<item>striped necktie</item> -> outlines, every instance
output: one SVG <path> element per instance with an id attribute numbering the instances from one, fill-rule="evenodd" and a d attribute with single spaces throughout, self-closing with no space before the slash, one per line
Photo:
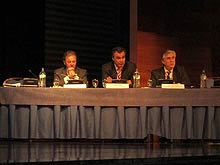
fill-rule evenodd
<path id="1" fill-rule="evenodd" d="M 117 79 L 120 80 L 121 78 L 122 68 L 118 68 L 117 71 Z"/>
<path id="2" fill-rule="evenodd" d="M 171 71 L 167 71 L 167 79 L 170 79 L 170 75 Z"/>

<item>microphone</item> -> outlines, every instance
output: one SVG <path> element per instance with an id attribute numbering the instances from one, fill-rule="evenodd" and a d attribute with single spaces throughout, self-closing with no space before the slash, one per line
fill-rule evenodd
<path id="1" fill-rule="evenodd" d="M 33 73 L 31 69 L 27 70 L 37 79 L 39 78 L 37 77 L 36 74 Z"/>

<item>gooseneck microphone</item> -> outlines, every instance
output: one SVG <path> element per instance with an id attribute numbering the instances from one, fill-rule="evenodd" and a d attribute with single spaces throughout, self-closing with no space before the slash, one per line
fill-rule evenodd
<path id="1" fill-rule="evenodd" d="M 36 74 L 33 73 L 31 69 L 27 70 L 37 79 L 39 78 L 37 77 Z"/>

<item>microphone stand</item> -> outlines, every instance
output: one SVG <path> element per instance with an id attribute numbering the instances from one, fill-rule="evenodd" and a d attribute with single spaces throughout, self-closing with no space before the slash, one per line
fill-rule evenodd
<path id="1" fill-rule="evenodd" d="M 37 79 L 39 78 L 35 75 L 37 74 L 34 74 L 31 70 L 31 69 L 27 70 Z"/>

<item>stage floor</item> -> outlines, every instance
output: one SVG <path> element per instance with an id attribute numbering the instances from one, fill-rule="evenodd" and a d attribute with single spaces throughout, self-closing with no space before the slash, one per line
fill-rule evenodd
<path id="1" fill-rule="evenodd" d="M 0 140 L 0 163 L 29 163 L 40 164 L 38 163 L 71 164 L 73 163 L 78 164 L 150 164 L 177 164 L 175 163 L 184 164 L 219 164 L 220 158 L 220 143 L 214 142 L 205 142 L 201 141 L 193 142 L 160 143 L 147 143 L 135 141 L 107 141 L 44 141 L 20 141 L 11 141 Z"/>

